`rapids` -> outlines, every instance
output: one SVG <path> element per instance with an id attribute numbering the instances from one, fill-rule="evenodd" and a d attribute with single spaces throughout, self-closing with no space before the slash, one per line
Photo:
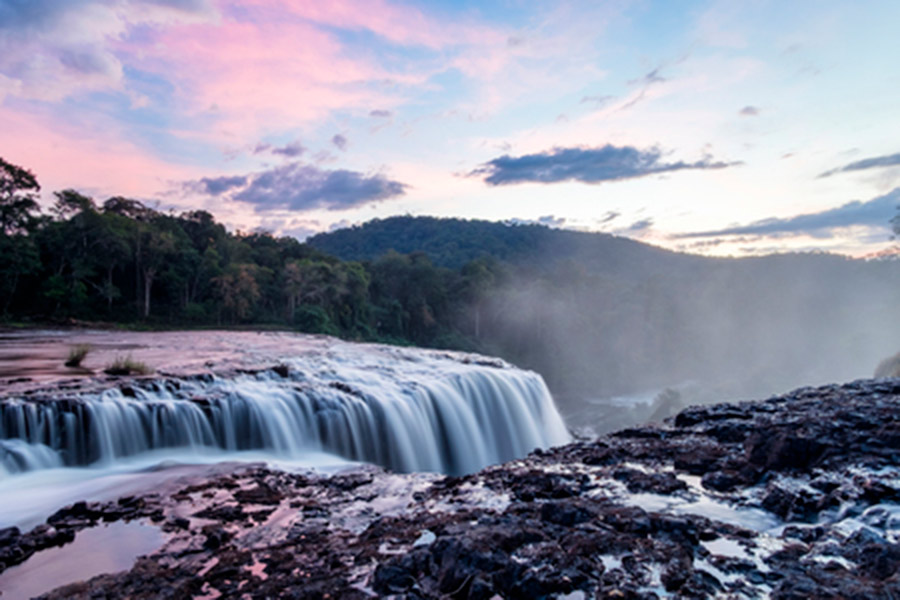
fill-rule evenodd
<path id="1" fill-rule="evenodd" d="M 335 340 L 276 333 L 253 346 L 253 335 L 218 332 L 217 348 L 228 336 L 242 368 L 235 368 L 233 359 L 225 369 L 170 369 L 154 377 L 120 380 L 95 377 L 95 385 L 70 391 L 59 385 L 35 392 L 8 392 L 0 400 L 0 479 L 39 469 L 88 466 L 111 467 L 124 460 L 161 450 L 177 450 L 182 461 L 214 451 L 228 455 L 257 450 L 275 459 L 301 459 L 305 454 L 330 453 L 348 460 L 374 463 L 401 472 L 424 471 L 461 474 L 523 456 L 532 450 L 566 443 L 570 438 L 541 376 L 491 359 L 452 353 L 343 343 Z M 165 334 L 126 334 L 129 342 L 138 346 L 147 337 L 158 353 L 163 352 Z"/>

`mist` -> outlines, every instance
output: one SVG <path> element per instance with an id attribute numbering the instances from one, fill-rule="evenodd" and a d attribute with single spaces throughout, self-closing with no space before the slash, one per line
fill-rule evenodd
<path id="1" fill-rule="evenodd" d="M 540 258 L 514 268 L 480 308 L 481 337 L 493 344 L 498 354 L 543 374 L 570 426 L 594 434 L 650 420 L 659 420 L 690 404 L 769 397 L 801 386 L 843 382 L 872 376 L 879 362 L 900 350 L 896 333 L 900 330 L 900 261 L 864 261 L 828 254 L 794 254 L 738 259 L 716 259 L 670 253 L 643 246 L 643 256 L 625 252 L 596 252 L 596 248 L 555 245 L 541 249 Z"/>

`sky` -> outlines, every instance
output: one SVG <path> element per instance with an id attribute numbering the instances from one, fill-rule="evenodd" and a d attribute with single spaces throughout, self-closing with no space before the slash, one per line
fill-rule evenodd
<path id="1" fill-rule="evenodd" d="M 893 1 L 724 1 L 616 0 L 587 2 L 314 0 L 0 0 L 0 158 L 32 170 L 42 185 L 43 205 L 49 208 L 54 190 L 76 189 L 101 201 L 116 194 L 138 199 L 163 211 L 207 210 L 233 230 L 264 230 L 300 238 L 373 219 L 405 214 L 488 219 L 611 233 L 686 252 L 736 256 L 789 251 L 828 251 L 866 257 L 897 247 L 888 224 L 900 205 L 900 40 L 900 3 Z"/>

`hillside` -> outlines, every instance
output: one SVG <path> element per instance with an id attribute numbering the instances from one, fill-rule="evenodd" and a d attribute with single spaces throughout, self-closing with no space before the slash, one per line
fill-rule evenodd
<path id="1" fill-rule="evenodd" d="M 316 235 L 306 240 L 308 244 L 321 251 L 346 260 L 363 261 L 376 259 L 392 250 L 401 254 L 424 252 L 436 266 L 459 268 L 471 261 L 488 257 L 516 264 L 533 262 L 549 267 L 561 259 L 581 259 L 594 266 L 607 262 L 606 268 L 615 267 L 623 272 L 642 267 L 657 269 L 676 264 L 684 265 L 697 263 L 700 258 L 692 255 L 680 254 L 605 233 L 592 233 L 555 229 L 536 224 L 518 224 L 449 218 L 400 216 L 383 219 L 374 219 L 361 225 Z"/>
<path id="2" fill-rule="evenodd" d="M 372 221 L 362 225 L 312 237 L 308 244 L 346 260 L 379 261 L 391 250 L 401 253 L 422 252 L 436 265 L 474 271 L 471 261 L 487 266 L 485 293 L 478 297 L 458 324 L 460 329 L 481 343 L 481 348 L 541 372 L 556 391 L 571 391 L 579 398 L 633 393 L 674 386 L 693 400 L 703 399 L 683 389 L 697 383 L 731 396 L 765 395 L 793 386 L 869 376 L 879 360 L 897 351 L 894 334 L 900 323 L 895 307 L 900 299 L 900 264 L 896 261 L 864 261 L 831 254 L 787 254 L 750 258 L 711 258 L 677 253 L 607 234 L 556 230 L 541 226 L 407 216 Z"/>

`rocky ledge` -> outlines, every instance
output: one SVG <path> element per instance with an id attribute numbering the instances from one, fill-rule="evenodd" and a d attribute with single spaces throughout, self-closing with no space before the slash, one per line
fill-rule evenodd
<path id="1" fill-rule="evenodd" d="M 423 474 L 399 475 L 366 466 L 327 477 L 281 472 L 258 466 L 236 467 L 234 471 L 186 483 L 180 490 L 105 503 L 80 503 L 62 509 L 33 531 L 0 530 L 0 571 L 45 548 L 66 543 L 102 521 L 137 520 L 159 526 L 168 536 L 160 549 L 138 559 L 130 570 L 68 585 L 46 595 L 50 598 L 233 598 L 361 598 L 391 596 L 407 598 L 651 598 L 655 597 L 900 598 L 900 379 L 885 379 L 795 391 L 769 400 L 689 408 L 663 425 L 629 429 L 594 441 L 571 444 L 460 478 Z"/>

